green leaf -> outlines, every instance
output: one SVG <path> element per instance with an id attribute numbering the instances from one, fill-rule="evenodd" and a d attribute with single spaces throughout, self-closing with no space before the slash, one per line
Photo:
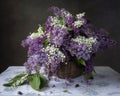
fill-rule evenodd
<path id="1" fill-rule="evenodd" d="M 96 71 L 93 67 L 93 72 L 96 73 Z"/>
<path id="2" fill-rule="evenodd" d="M 68 27 L 67 26 L 67 30 L 72 31 L 72 28 Z"/>
<path id="3" fill-rule="evenodd" d="M 84 60 L 85 59 L 77 59 L 78 64 L 83 64 L 81 65 L 86 66 L 86 64 Z"/>
<path id="4" fill-rule="evenodd" d="M 63 90 L 63 92 L 68 92 L 68 90 Z"/>
<path id="5" fill-rule="evenodd" d="M 47 47 L 48 43 L 49 44 L 48 40 L 45 40 L 43 43 L 44 47 Z"/>
<path id="6" fill-rule="evenodd" d="M 30 81 L 30 84 L 32 88 L 38 91 L 40 91 L 40 89 L 44 87 L 47 83 L 47 81 L 46 77 L 41 74 L 36 74 L 38 73 L 34 74 L 29 74 L 31 75 L 25 74 L 20 74 L 16 76 L 7 83 L 2 85 L 8 87 L 14 86 L 13 87 L 19 86 L 23 84 L 28 80 Z"/>
<path id="7" fill-rule="evenodd" d="M 59 19 L 61 24 L 64 25 L 66 24 L 64 18 L 60 17 Z"/>
<path id="8" fill-rule="evenodd" d="M 42 25 L 42 29 L 44 33 L 45 30 L 45 25 Z"/>
<path id="9" fill-rule="evenodd" d="M 90 74 L 85 74 L 85 79 L 88 79 L 86 80 L 90 79 L 94 79 L 93 75 L 91 74 L 93 73 L 88 73 Z"/>
<path id="10" fill-rule="evenodd" d="M 34 30 L 33 34 L 34 33 L 38 33 L 38 30 Z"/>
<path id="11" fill-rule="evenodd" d="M 40 90 L 41 81 L 40 80 L 40 75 L 38 74 L 33 74 L 32 76 L 31 74 L 30 84 L 32 88 L 38 91 Z"/>
<path id="12" fill-rule="evenodd" d="M 6 83 L 2 85 L 6 87 L 11 87 L 12 85 L 12 83 Z"/>
<path id="13" fill-rule="evenodd" d="M 71 94 L 72 93 L 67 90 L 63 90 L 63 92 Z"/>
<path id="14" fill-rule="evenodd" d="M 20 74 L 16 76 L 9 81 L 10 82 L 2 85 L 8 87 L 14 86 L 13 87 L 19 86 L 25 83 L 27 80 L 28 75 L 26 74 Z"/>
<path id="15" fill-rule="evenodd" d="M 45 76 L 41 75 L 40 76 L 41 84 L 40 88 L 42 88 L 47 84 L 47 80 Z"/>

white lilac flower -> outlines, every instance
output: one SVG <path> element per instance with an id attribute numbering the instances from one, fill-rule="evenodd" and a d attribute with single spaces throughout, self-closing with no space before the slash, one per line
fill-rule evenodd
<path id="1" fill-rule="evenodd" d="M 61 15 L 62 17 L 66 17 L 68 13 L 70 16 L 70 13 L 64 9 L 59 10 L 61 11 Z"/>
<path id="2" fill-rule="evenodd" d="M 91 52 L 92 50 L 92 45 L 97 42 L 96 38 L 91 37 L 89 38 L 85 38 L 84 36 L 80 36 L 74 39 L 71 39 L 74 41 L 78 43 L 79 44 L 85 44 Z"/>
<path id="3" fill-rule="evenodd" d="M 53 26 L 59 27 L 62 28 L 68 28 L 64 25 L 66 24 L 62 24 L 60 19 L 58 17 L 54 17 L 52 16 L 50 17 L 52 21 L 50 25 Z"/>
<path id="4" fill-rule="evenodd" d="M 60 48 L 58 48 L 53 45 L 49 44 L 46 48 L 43 48 L 44 53 L 45 52 L 48 52 L 47 56 L 48 54 L 48 58 L 50 61 L 51 56 L 56 55 L 62 58 L 62 61 L 64 61 L 65 55 L 58 49 Z"/>
<path id="5" fill-rule="evenodd" d="M 30 36 L 31 39 L 36 39 L 34 38 L 42 37 L 44 33 L 43 30 L 42 26 L 40 25 L 37 31 L 37 32 L 32 33 Z"/>
<path id="6" fill-rule="evenodd" d="M 14 87 L 18 86 L 23 83 L 28 79 L 28 74 L 27 74 L 24 76 L 19 80 L 18 80 L 14 83 L 11 85 Z"/>
<path id="7" fill-rule="evenodd" d="M 74 27 L 78 28 L 82 26 L 82 24 L 83 26 L 85 22 L 82 20 L 78 20 L 74 22 L 73 25 Z"/>
<path id="8" fill-rule="evenodd" d="M 73 16 L 72 15 L 72 14 L 66 11 L 63 12 L 63 13 L 65 17 Z"/>
<path id="9" fill-rule="evenodd" d="M 79 19 L 83 17 L 84 15 L 85 17 L 85 12 L 77 14 L 76 15 L 77 19 Z"/>
<path id="10" fill-rule="evenodd" d="M 48 40 L 50 40 L 50 33 L 47 33 L 46 35 Z"/>
<path id="11" fill-rule="evenodd" d="M 51 16 L 51 20 L 52 20 L 51 26 L 58 24 L 60 24 L 60 20 L 57 18 L 59 17 L 55 17 Z"/>

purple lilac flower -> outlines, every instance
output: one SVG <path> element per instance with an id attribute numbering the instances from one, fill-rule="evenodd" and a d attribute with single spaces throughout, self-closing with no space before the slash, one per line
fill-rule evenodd
<path id="1" fill-rule="evenodd" d="M 117 42 L 111 38 L 107 32 L 105 30 L 101 29 L 99 30 L 95 30 L 95 36 L 97 36 L 97 39 L 100 44 L 99 49 L 105 49 L 111 47 L 109 46 L 113 46 L 117 44 Z"/>
<path id="2" fill-rule="evenodd" d="M 52 73 L 55 73 L 60 65 L 60 62 L 62 62 L 62 58 L 60 56 L 54 55 L 52 56 L 51 57 L 49 67 L 50 67 L 49 71 Z"/>
<path id="3" fill-rule="evenodd" d="M 49 8 L 49 11 L 53 13 L 55 16 L 64 17 L 68 14 L 70 14 L 67 10 L 63 8 L 61 9 L 60 9 L 57 7 L 53 6 Z"/>
<path id="4" fill-rule="evenodd" d="M 54 26 L 56 27 L 53 27 L 53 29 L 50 33 L 50 41 L 48 41 L 56 46 L 60 47 L 63 43 L 64 39 L 65 36 L 69 33 L 67 29 L 66 28 L 62 28 L 58 27 Z"/>
<path id="5" fill-rule="evenodd" d="M 84 60 L 88 60 L 90 57 L 90 52 L 86 45 L 82 44 L 78 44 L 77 42 L 71 41 L 67 44 L 65 44 L 66 49 L 69 51 L 72 56 L 75 56 L 80 59 L 81 58 L 86 59 Z"/>
<path id="6" fill-rule="evenodd" d="M 50 17 L 49 16 L 45 24 L 46 30 L 46 32 L 51 32 L 52 28 L 51 24 L 52 22 L 52 18 Z"/>
<path id="7" fill-rule="evenodd" d="M 92 72 L 93 71 L 93 67 L 92 60 L 90 57 L 90 59 L 86 61 L 85 73 L 88 74 Z"/>
<path id="8" fill-rule="evenodd" d="M 28 73 L 31 73 L 33 69 L 34 70 L 38 73 L 39 73 L 39 71 L 41 67 L 41 66 L 46 64 L 48 60 L 47 54 L 43 52 L 39 53 L 41 54 L 37 54 L 30 56 L 27 61 L 27 62 L 24 63 L 25 66 Z"/>
<path id="9" fill-rule="evenodd" d="M 28 46 L 28 54 L 29 56 L 33 54 L 39 54 L 37 53 L 41 52 L 41 50 L 43 47 L 43 43 L 46 39 L 46 36 L 45 36 L 41 38 L 37 37 L 39 38 L 32 39 L 29 37 L 27 37 L 27 39 L 23 41 L 22 40 L 22 45 L 23 47 Z"/>
<path id="10" fill-rule="evenodd" d="M 65 24 L 66 23 L 68 27 L 72 27 L 73 22 L 76 20 L 75 16 L 74 16 L 66 10 L 65 9 L 61 9 L 61 18 L 62 16 L 65 20 Z"/>
<path id="11" fill-rule="evenodd" d="M 100 45 L 100 42 L 96 41 L 96 43 L 93 43 L 92 46 L 92 53 L 96 53 L 99 49 Z"/>
<path id="12" fill-rule="evenodd" d="M 71 15 L 69 16 L 67 16 L 65 17 L 65 21 L 68 27 L 72 27 L 73 22 L 75 21 L 75 17 Z"/>
<path id="13" fill-rule="evenodd" d="M 54 6 L 53 6 L 49 8 L 49 11 L 53 13 L 54 15 L 59 16 L 60 16 L 61 13 L 59 8 Z"/>
<path id="14" fill-rule="evenodd" d="M 29 36 L 24 40 L 22 41 L 21 45 L 24 47 L 29 46 L 31 44 L 32 40 Z"/>
<path id="15" fill-rule="evenodd" d="M 77 35 L 83 35 L 87 37 L 93 37 L 94 35 L 95 30 L 94 32 L 94 26 L 92 24 L 88 23 L 87 23 L 81 27 L 80 30 L 79 34 Z"/>
<path id="16" fill-rule="evenodd" d="M 43 48 L 43 44 L 40 44 L 36 42 L 33 42 L 35 43 L 31 43 L 33 44 L 29 46 L 28 53 L 29 56 L 33 54 L 36 54 L 40 53 L 42 48 Z"/>
<path id="17" fill-rule="evenodd" d="M 25 62 L 24 65 L 27 73 L 30 74 L 31 74 L 33 69 L 31 65 L 32 64 L 30 64 L 27 62 Z"/>

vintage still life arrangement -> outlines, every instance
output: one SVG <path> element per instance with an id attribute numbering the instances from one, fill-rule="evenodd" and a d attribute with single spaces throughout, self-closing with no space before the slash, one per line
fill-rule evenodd
<path id="1" fill-rule="evenodd" d="M 24 65 L 26 69 L 26 74 L 20 74 L 16 76 L 12 79 L 6 84 L 3 85 L 9 87 L 13 86 L 14 87 L 22 85 L 28 83 L 34 89 L 40 91 L 41 88 L 43 88 L 53 75 L 63 79 L 73 78 L 77 77 L 81 75 L 84 75 L 86 79 L 91 79 L 93 78 L 92 73 L 94 71 L 94 67 L 92 61 L 95 56 L 97 51 L 105 49 L 111 46 L 112 46 L 116 45 L 116 41 L 112 39 L 111 38 L 107 32 L 102 29 L 98 29 L 93 26 L 90 22 L 90 21 L 85 18 L 85 14 L 84 12 L 76 15 L 75 16 L 70 13 L 66 10 L 64 8 L 60 9 L 57 7 L 51 7 L 49 11 L 53 12 L 53 16 L 49 16 L 47 20 L 44 25 L 39 25 L 39 28 L 29 35 L 26 39 L 22 41 L 22 46 L 24 47 L 28 47 L 28 58 Z M 44 73 L 44 74 L 39 71 L 43 69 Z"/>

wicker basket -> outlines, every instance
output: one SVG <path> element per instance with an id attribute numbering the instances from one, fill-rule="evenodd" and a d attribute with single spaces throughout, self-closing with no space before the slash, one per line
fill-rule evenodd
<path id="1" fill-rule="evenodd" d="M 58 77 L 63 79 L 68 78 L 74 78 L 80 76 L 82 73 L 83 72 L 81 67 L 83 66 L 80 66 L 74 62 L 72 61 L 68 62 L 67 64 L 63 63 L 61 63 L 59 68 L 57 72 L 56 73 L 56 74 Z"/>

